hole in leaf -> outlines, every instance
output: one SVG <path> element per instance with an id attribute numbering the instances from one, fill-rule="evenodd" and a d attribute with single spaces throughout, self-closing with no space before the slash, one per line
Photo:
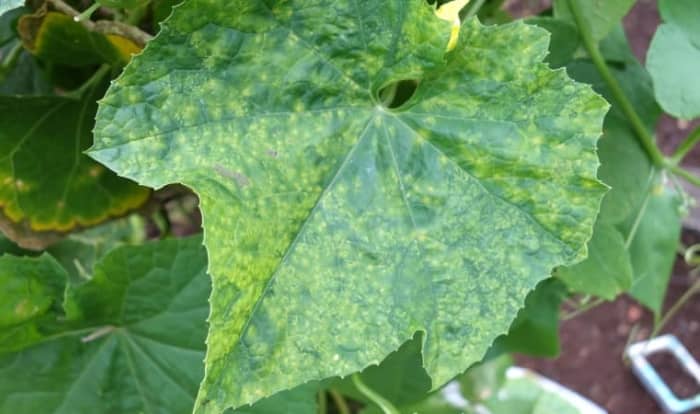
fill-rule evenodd
<path id="1" fill-rule="evenodd" d="M 381 102 L 386 108 L 393 109 L 399 108 L 405 103 L 412 98 L 416 91 L 419 81 L 414 79 L 409 79 L 405 80 L 401 80 L 390 84 L 379 91 L 379 97 Z"/>

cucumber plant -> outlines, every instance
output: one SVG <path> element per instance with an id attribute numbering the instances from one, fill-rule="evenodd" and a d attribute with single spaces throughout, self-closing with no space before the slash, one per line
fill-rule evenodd
<path id="1" fill-rule="evenodd" d="M 560 303 L 581 297 L 580 310 L 627 292 L 661 318 L 661 306 L 678 242 L 682 216 L 692 204 L 679 181 L 700 182 L 681 162 L 700 136 L 694 131 L 671 157 L 659 151 L 653 131 L 662 112 L 687 119 L 698 115 L 692 74 L 700 65 L 695 51 L 683 52 L 699 33 L 689 16 L 700 7 L 691 1 L 659 1 L 664 21 L 652 44 L 647 69 L 632 55 L 619 21 L 635 3 L 558 0 L 543 14 L 515 20 L 502 10 L 502 1 L 350 0 L 212 0 L 0 1 L 0 231 L 0 413 L 109 413 L 316 413 L 385 412 L 458 413 L 472 408 L 451 406 L 440 390 L 454 379 L 468 400 L 495 413 L 512 411 L 501 401 L 489 399 L 502 382 L 511 352 L 556 356 Z M 530 403 L 552 399 L 529 389 Z M 203 235 L 183 236 L 200 224 Z"/>

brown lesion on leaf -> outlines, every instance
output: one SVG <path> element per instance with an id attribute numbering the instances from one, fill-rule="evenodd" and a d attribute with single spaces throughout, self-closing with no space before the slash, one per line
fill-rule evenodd
<path id="1" fill-rule="evenodd" d="M 145 212 L 153 208 L 150 202 L 153 198 L 153 191 L 144 188 L 144 191 L 134 195 L 132 199 L 119 206 L 112 206 L 102 215 L 87 221 L 77 216 L 66 225 L 58 227 L 37 229 L 30 218 L 24 217 L 20 220 L 14 220 L 6 215 L 2 203 L 0 203 L 0 232 L 19 246 L 26 249 L 40 251 L 63 239 L 68 234 L 95 226 L 126 216 L 131 213 L 141 211 Z M 57 201 L 56 210 L 63 210 L 65 206 L 65 201 Z"/>
<path id="2" fill-rule="evenodd" d="M 231 170 L 220 164 L 216 164 L 213 169 L 220 175 L 225 178 L 231 179 L 235 181 L 240 187 L 244 188 L 250 185 L 250 181 L 247 176 L 240 172 Z"/>

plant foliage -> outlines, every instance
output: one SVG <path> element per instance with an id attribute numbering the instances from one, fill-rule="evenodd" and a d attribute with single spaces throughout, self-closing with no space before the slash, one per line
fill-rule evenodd
<path id="1" fill-rule="evenodd" d="M 700 92 L 695 87 L 699 5 L 692 1 L 659 1 L 663 22 L 653 39 L 646 69 L 632 53 L 620 23 L 635 1 L 555 0 L 552 11 L 513 22 L 502 1 L 348 0 L 186 0 L 175 8 L 174 0 L 0 1 L 0 231 L 0 414 L 48 412 L 77 414 L 110 412 L 297 414 L 351 412 L 347 400 L 356 400 L 364 413 L 553 412 L 577 411 L 531 381 L 509 377 L 510 353 L 557 356 L 561 302 L 584 308 L 627 292 L 660 317 L 684 213 L 691 205 L 678 180 L 700 185 L 700 180 L 680 164 L 700 136 L 696 131 L 669 157 L 660 152 L 653 132 L 662 112 L 687 119 L 700 115 Z M 446 397 L 451 391 L 469 400 L 469 406 Z M 201 210 L 203 236 L 180 237 L 198 231 Z"/>

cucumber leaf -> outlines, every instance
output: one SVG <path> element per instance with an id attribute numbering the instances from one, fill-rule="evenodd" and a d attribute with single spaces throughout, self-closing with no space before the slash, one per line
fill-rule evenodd
<path id="1" fill-rule="evenodd" d="M 656 98 L 665 111 L 672 115 L 682 119 L 691 119 L 700 116 L 700 85 L 697 81 L 697 75 L 700 71 L 700 28 L 697 23 L 700 19 L 700 3 L 693 0 L 659 0 L 659 7 L 661 16 L 664 22 L 657 30 L 652 40 L 647 57 L 647 67 L 653 79 Z"/>
<path id="2" fill-rule="evenodd" d="M 130 181 L 119 177 L 82 153 L 92 142 L 93 117 L 97 108 L 96 99 L 102 88 L 96 85 L 80 100 L 63 97 L 40 97 L 0 96 L 0 184 L 0 230 L 23 247 L 37 249 L 43 248 L 61 238 L 65 233 L 79 228 L 92 226 L 141 206 L 149 197 L 149 190 Z"/>
<path id="3" fill-rule="evenodd" d="M 91 280 L 81 284 L 69 286 L 64 303 L 62 289 L 67 277 L 58 264 L 47 255 L 36 258 L 18 258 L 6 255 L 0 257 L 0 288 L 3 312 L 0 321 L 0 339 L 17 341 L 21 332 L 31 332 L 35 345 L 20 350 L 0 346 L 0 414 L 59 413 L 83 414 L 136 413 L 190 414 L 202 374 L 210 283 L 206 275 L 206 256 L 199 237 L 146 244 L 141 246 L 123 246 L 112 251 L 98 262 Z M 310 384 L 276 396 L 231 414 L 315 414 L 315 384 Z M 5 312 L 10 307 L 23 312 Z"/>
<path id="4" fill-rule="evenodd" d="M 195 189 L 201 200 L 213 285 L 205 378 L 197 401 L 199 413 L 218 413 L 227 407 L 237 407 L 305 382 L 356 372 L 380 361 L 419 331 L 424 332 L 423 363 L 435 389 L 480 359 L 495 337 L 506 332 L 527 294 L 557 266 L 583 260 L 604 187 L 595 177 L 598 164 L 595 145 L 608 104 L 588 87 L 572 82 L 563 71 L 551 71 L 542 61 L 547 52 L 548 34 L 522 22 L 486 28 L 473 19 L 463 23 L 456 48 L 446 54 L 452 24 L 438 19 L 424 0 L 356 1 L 219 2 L 192 0 L 175 9 L 156 40 L 131 62 L 100 103 L 91 156 L 121 174 L 153 188 L 179 181 Z M 393 89 L 404 80 L 418 85 L 413 95 L 397 101 Z"/>

